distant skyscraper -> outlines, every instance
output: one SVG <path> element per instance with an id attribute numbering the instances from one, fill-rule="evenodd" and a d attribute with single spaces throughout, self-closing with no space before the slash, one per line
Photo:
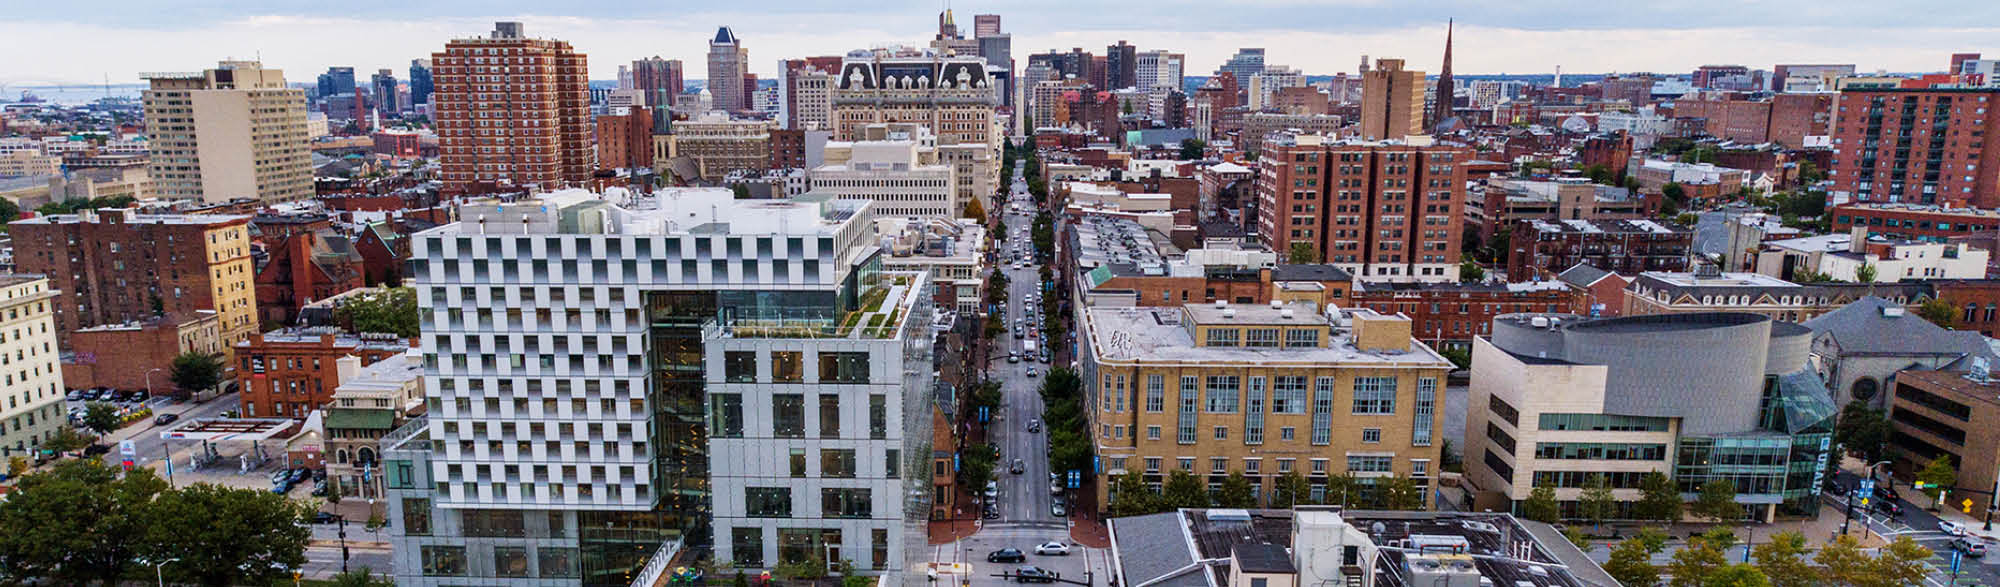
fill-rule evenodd
<path id="1" fill-rule="evenodd" d="M 1102 89 L 1112 90 L 1137 87 L 1137 48 L 1120 39 L 1117 44 L 1108 46 L 1106 56 L 1105 85 Z"/>
<path id="2" fill-rule="evenodd" d="M 1247 81 L 1253 73 L 1261 73 L 1265 67 L 1265 50 L 1261 48 L 1242 48 L 1219 68 L 1217 72 L 1228 72 L 1233 74 L 1238 81 Z"/>
<path id="3" fill-rule="evenodd" d="M 1161 50 L 1138 52 L 1135 56 L 1135 76 L 1134 87 L 1146 92 L 1159 91 L 1183 91 L 1184 55 Z"/>
<path id="4" fill-rule="evenodd" d="M 1455 88 L 1452 72 L 1452 36 L 1453 22 L 1448 20 L 1447 35 L 1441 68 L 1435 87 L 1429 118 L 1429 127 L 1434 132 L 1437 126 L 1444 123 L 1453 116 Z"/>
<path id="5" fill-rule="evenodd" d="M 519 23 L 499 22 L 489 37 L 451 40 L 442 52 L 432 54 L 437 84 L 433 109 L 440 146 L 445 194 L 464 194 L 513 186 L 552 189 L 579 184 L 589 179 L 591 130 L 586 55 L 576 52 L 566 41 L 526 38 Z M 476 65 L 484 55 L 503 53 L 519 62 L 500 72 Z M 530 86 L 543 91 L 519 91 Z"/>
<path id="6" fill-rule="evenodd" d="M 939 24 L 937 34 L 931 45 L 934 51 L 942 55 L 977 55 L 980 49 L 978 40 L 963 37 L 960 33 L 951 10 L 947 9 L 939 14 Z"/>
<path id="7" fill-rule="evenodd" d="M 431 101 L 431 95 L 434 89 L 431 62 L 425 59 L 413 59 L 409 69 L 409 81 L 411 102 L 413 106 L 419 104 L 429 105 Z"/>
<path id="8" fill-rule="evenodd" d="M 975 15 L 974 26 L 974 37 L 979 38 L 1002 34 L 1001 16 L 996 14 L 981 14 Z"/>
<path id="9" fill-rule="evenodd" d="M 399 113 L 398 83 L 391 69 L 381 69 L 371 77 L 370 86 L 372 97 L 372 102 L 377 112 L 385 116 L 390 116 Z"/>
<path id="10" fill-rule="evenodd" d="M 320 75 L 317 80 L 317 86 L 318 96 L 322 98 L 343 94 L 354 94 L 356 86 L 354 67 L 342 67 L 329 67 L 327 73 Z"/>
<path id="11" fill-rule="evenodd" d="M 1001 94 L 1002 104 L 1010 109 L 1014 108 L 1014 96 L 1016 84 L 1013 74 L 1013 64 L 1011 56 L 1011 35 L 997 32 L 979 35 L 976 40 L 979 47 L 979 55 L 986 60 L 990 67 L 997 72 L 1004 73 L 1004 77 L 996 80 Z"/>
<path id="12" fill-rule="evenodd" d="M 149 89 L 143 92 L 151 155 L 148 168 L 155 194 L 168 199 L 190 199 L 213 203 L 239 198 L 251 198 L 271 202 L 299 200 L 312 197 L 314 189 L 312 165 L 306 130 L 307 111 L 304 90 L 288 89 L 281 70 L 266 69 L 257 61 L 226 61 L 205 72 L 149 75 Z"/>
<path id="13" fill-rule="evenodd" d="M 708 68 L 707 87 L 713 98 L 715 108 L 730 111 L 743 111 L 749 108 L 749 92 L 755 88 L 745 87 L 743 83 L 747 70 L 747 51 L 729 26 L 719 27 L 715 36 L 710 42 L 708 57 Z"/>
<path id="14" fill-rule="evenodd" d="M 633 88 L 641 91 L 646 97 L 648 105 L 658 107 L 671 107 L 674 97 L 685 91 L 683 63 L 679 60 L 670 60 L 654 57 L 633 61 L 631 67 Z"/>
<path id="15" fill-rule="evenodd" d="M 1404 61 L 1400 59 L 1379 59 L 1373 69 L 1363 75 L 1362 123 L 1361 136 L 1370 140 L 1396 139 L 1423 133 L 1423 110 L 1425 75 L 1420 71 L 1404 69 Z"/>

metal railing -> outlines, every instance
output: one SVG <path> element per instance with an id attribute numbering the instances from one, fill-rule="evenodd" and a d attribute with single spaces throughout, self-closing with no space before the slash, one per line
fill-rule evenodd
<path id="1" fill-rule="evenodd" d="M 677 540 L 670 540 L 664 542 L 648 561 L 644 568 L 635 577 L 630 586 L 635 587 L 653 587 L 658 584 L 668 571 L 668 567 L 680 550 L 681 542 Z"/>

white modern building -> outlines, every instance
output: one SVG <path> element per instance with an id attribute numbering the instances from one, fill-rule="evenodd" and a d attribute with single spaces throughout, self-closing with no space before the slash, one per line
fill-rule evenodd
<path id="1" fill-rule="evenodd" d="M 40 444 L 49 439 L 64 420 L 64 393 L 53 318 L 54 293 L 46 276 L 30 274 L 0 274 L 0 356 L 10 358 L 4 385 L 0 385 L 0 457 L 26 456 L 30 458 Z"/>
<path id="2" fill-rule="evenodd" d="M 726 189 L 667 189 L 646 196 L 566 190 L 519 202 L 470 202 L 456 222 L 414 235 L 411 280 L 419 292 L 428 415 L 422 428 L 397 430 L 383 440 L 399 585 L 624 585 L 658 572 L 679 549 L 700 549 L 750 572 L 812 557 L 849 561 L 864 572 L 904 569 L 906 536 L 921 550 L 929 487 L 932 352 L 930 283 L 922 274 L 882 272 L 873 201 L 818 198 L 737 201 Z"/>
<path id="3" fill-rule="evenodd" d="M 987 240 L 986 229 L 976 219 L 922 218 L 879 218 L 877 222 L 884 246 L 883 270 L 888 271 L 918 272 L 927 274 L 938 294 L 935 299 L 940 308 L 967 314 L 977 313 L 983 300 L 984 282 L 984 252 Z"/>
<path id="4" fill-rule="evenodd" d="M 1136 88 L 1143 92 L 1151 92 L 1157 90 L 1182 91 L 1185 58 L 1183 54 L 1169 52 L 1164 50 L 1138 51 L 1135 61 Z"/>
<path id="5" fill-rule="evenodd" d="M 1857 282 L 1862 266 L 1874 268 L 1874 282 L 1891 283 L 1907 279 L 1984 279 L 1991 252 L 1960 243 L 1942 243 L 1867 236 L 1867 226 L 1854 226 L 1851 233 L 1820 235 L 1764 242 L 1756 257 L 1757 273 L 1792 281 L 1809 281 L 1808 277 L 1820 274 L 1835 280 Z"/>
<path id="6" fill-rule="evenodd" d="M 953 166 L 941 163 L 934 135 L 923 125 L 908 123 L 871 125 L 861 128 L 855 141 L 829 141 L 823 150 L 825 164 L 810 171 L 812 191 L 840 198 L 875 200 L 875 214 L 890 217 L 956 217 L 970 201 L 957 200 L 958 177 Z"/>

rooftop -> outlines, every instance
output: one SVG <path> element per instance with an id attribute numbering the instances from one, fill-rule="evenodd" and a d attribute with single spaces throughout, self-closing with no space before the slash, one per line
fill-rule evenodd
<path id="1" fill-rule="evenodd" d="M 1523 221 L 1532 225 L 1537 231 L 1570 234 L 1657 234 L 1661 235 L 1684 234 L 1692 234 L 1692 229 L 1677 224 L 1643 219 L 1594 220 L 1572 219 L 1559 220 L 1530 219 Z"/>
<path id="2" fill-rule="evenodd" d="M 1897 211 L 1918 213 L 1945 214 L 1957 216 L 1995 219 L 2000 217 L 2000 210 L 1983 209 L 1966 207 L 1947 207 L 1931 205 L 1904 203 L 1859 202 L 1843 204 L 1833 210 L 1861 209 L 1866 210 Z"/>
<path id="3" fill-rule="evenodd" d="M 1109 361 L 1189 362 L 1208 363 L 1355 363 L 1418 367 L 1450 367 L 1450 362 L 1413 338 L 1405 352 L 1364 351 L 1356 347 L 1350 331 L 1303 303 L 1275 308 L 1263 305 L 1222 305 L 1205 304 L 1180 307 L 1094 307 L 1086 309 L 1084 327 L 1096 357 Z M 1198 345 L 1182 320 L 1193 320 L 1196 324 L 1289 325 L 1332 328 L 1325 347 L 1219 347 Z"/>
<path id="4" fill-rule="evenodd" d="M 1757 273 L 1741 272 L 1720 272 L 1709 276 L 1688 272 L 1644 272 L 1638 277 L 1670 286 L 1689 287 L 1797 288 L 1802 286 L 1774 277 Z"/>
<path id="5" fill-rule="evenodd" d="M 871 206 L 872 200 L 834 200 L 821 197 L 738 200 L 728 188 L 672 188 L 641 196 L 617 187 L 600 194 L 582 189 L 561 190 L 514 202 L 488 201 L 467 204 L 461 209 L 461 221 L 434 229 L 445 234 L 512 234 L 533 233 L 663 235 L 834 235 Z"/>

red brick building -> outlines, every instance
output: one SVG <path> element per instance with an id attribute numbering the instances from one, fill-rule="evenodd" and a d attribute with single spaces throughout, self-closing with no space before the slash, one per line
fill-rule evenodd
<path id="1" fill-rule="evenodd" d="M 2000 146 L 1987 142 L 2000 135 L 2000 89 L 1856 89 L 1841 92 L 1838 100 L 1833 163 L 1828 176 L 1833 181 L 1832 196 L 1848 195 L 1853 201 L 1937 204 L 1959 199 L 1979 208 L 2000 208 Z"/>
<path id="2" fill-rule="evenodd" d="M 771 160 L 770 169 L 806 169 L 807 165 L 805 131 L 801 129 L 771 129 L 769 133 L 770 137 Z"/>
<path id="3" fill-rule="evenodd" d="M 1651 271 L 1679 272 L 1688 270 L 1694 234 L 1692 229 L 1663 221 L 1643 220 L 1523 220 L 1515 224 L 1511 234 L 1511 250 L 1508 256 L 1507 273 L 1509 281 L 1522 282 L 1537 279 L 1551 279 L 1554 275 L 1579 264 L 1585 264 L 1605 270 L 1628 275 Z"/>
<path id="4" fill-rule="evenodd" d="M 225 343 L 238 341 L 257 329 L 249 216 L 196 214 L 150 215 L 131 209 L 105 209 L 19 220 L 9 224 L 18 271 L 48 275 L 59 297 L 52 303 L 61 337 L 66 343 L 68 334 L 90 326 L 125 323 L 158 315 L 190 315 L 206 309 L 218 313 Z"/>
<path id="5" fill-rule="evenodd" d="M 150 390 L 157 393 L 169 393 L 175 389 L 169 375 L 173 360 L 182 353 L 191 352 L 219 355 L 225 350 L 215 313 L 204 311 L 180 317 L 160 317 L 138 322 L 90 327 L 71 333 L 63 359 L 62 375 L 67 389 L 106 387 L 119 390 Z"/>
<path id="6" fill-rule="evenodd" d="M 1929 282 L 1935 289 L 1935 299 L 1942 300 L 1960 311 L 1952 327 L 1959 330 L 1975 330 L 1990 338 L 2000 331 L 2000 280 L 1983 279 L 1979 280 L 1938 280 Z"/>
<path id="7" fill-rule="evenodd" d="M 439 141 L 445 195 L 489 192 L 503 186 L 554 188 L 584 183 L 590 178 L 589 147 L 591 129 L 586 56 L 563 41 L 525 37 L 519 23 L 498 23 L 489 37 L 454 39 L 441 52 L 432 54 L 434 87 L 432 96 L 433 116 Z"/>
<path id="8" fill-rule="evenodd" d="M 1836 233 L 1849 231 L 1853 226 L 1867 226 L 1870 235 L 1935 242 L 2000 229 L 2000 212 L 1990 209 L 1930 206 L 1925 205 L 1863 202 L 1844 204 L 1828 210 L 1831 221 L 1831 229 Z"/>
<path id="9" fill-rule="evenodd" d="M 1565 284 L 1558 282 L 1518 283 L 1369 283 L 1357 282 L 1351 295 L 1351 304 L 1386 314 L 1403 314 L 1412 320 L 1412 336 L 1440 348 L 1466 348 L 1473 336 L 1487 335 L 1493 318 L 1502 314 L 1532 312 L 1577 312 L 1577 299 Z"/>
<path id="10" fill-rule="evenodd" d="M 622 113 L 604 115 L 596 117 L 597 157 L 597 169 L 611 169 L 651 168 L 653 164 L 653 151 L 652 133 L 654 109 L 638 106 L 625 109 Z"/>
<path id="11" fill-rule="evenodd" d="M 331 326 L 282 330 L 251 335 L 249 339 L 235 345 L 241 414 L 245 417 L 281 417 L 300 418 L 329 401 L 340 383 L 336 359 L 349 355 L 359 355 L 364 366 L 386 357 L 407 352 L 412 341 L 381 334 L 348 335 Z"/>
<path id="12" fill-rule="evenodd" d="M 1580 164 L 1586 168 L 1596 165 L 1614 174 L 1614 183 L 1621 186 L 1634 151 L 1634 141 L 1627 133 L 1621 132 L 1600 133 L 1589 136 L 1577 142 L 1576 146 Z"/>
<path id="13" fill-rule="evenodd" d="M 1466 190 L 1464 162 L 1471 160 L 1472 150 L 1456 145 L 1411 145 L 1388 142 L 1322 143 L 1317 136 L 1301 136 L 1288 143 L 1274 143 L 1259 161 L 1257 234 L 1270 249 L 1287 256 L 1295 243 L 1361 279 L 1457 281 Z"/>
<path id="14" fill-rule="evenodd" d="M 365 285 L 365 271 L 364 258 L 349 238 L 328 233 L 305 232 L 293 235 L 269 249 L 266 261 L 256 274 L 256 291 L 260 322 L 269 325 L 289 325 L 300 308 L 313 301 L 330 297 Z"/>
<path id="15" fill-rule="evenodd" d="M 373 145 L 371 152 L 401 158 L 413 158 L 421 156 L 421 144 L 419 135 L 415 132 L 395 130 L 381 130 L 371 134 Z"/>

